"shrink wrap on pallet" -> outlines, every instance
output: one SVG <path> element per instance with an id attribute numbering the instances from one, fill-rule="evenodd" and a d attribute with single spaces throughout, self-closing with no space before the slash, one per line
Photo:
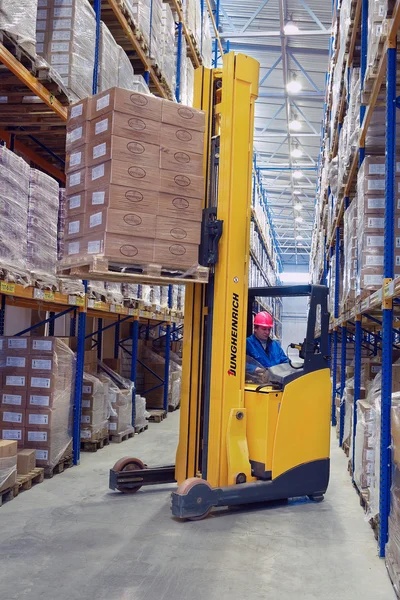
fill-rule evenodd
<path id="1" fill-rule="evenodd" d="M 212 46 L 213 42 L 210 19 L 209 18 L 208 12 L 206 9 L 203 16 L 203 31 L 202 48 L 201 48 L 203 60 L 203 65 L 207 68 L 212 68 L 212 58 L 213 50 Z"/>
<path id="2" fill-rule="evenodd" d="M 64 253 L 64 230 L 66 215 L 66 203 L 65 188 L 59 188 L 59 206 L 58 210 L 57 233 L 57 259 L 62 260 Z"/>
<path id="3" fill-rule="evenodd" d="M 95 13 L 87 0 L 48 0 L 44 0 L 45 5 L 38 10 L 36 26 L 37 36 L 37 53 L 46 60 L 49 65 L 60 75 L 62 82 L 67 89 L 72 100 L 82 99 L 91 95 L 92 91 L 95 52 L 96 24 Z M 112 71 L 116 71 L 115 64 Z"/>
<path id="4" fill-rule="evenodd" d="M 106 294 L 107 302 L 112 303 L 119 304 L 123 304 L 123 300 L 124 298 L 121 289 L 121 284 L 114 282 L 105 282 L 105 290 Z"/>
<path id="5" fill-rule="evenodd" d="M 162 3 L 162 18 L 161 49 L 162 59 L 161 61 L 162 73 L 173 95 L 175 96 L 176 78 L 176 68 L 175 55 L 172 51 L 175 45 L 175 19 L 170 5 L 166 3 Z"/>
<path id="6" fill-rule="evenodd" d="M 49 337 L 45 338 L 28 338 L 31 343 L 27 398 L 27 412 L 25 432 L 25 447 L 35 449 L 37 466 L 47 466 L 51 468 L 57 464 L 69 448 L 72 441 L 73 408 L 74 398 L 75 368 L 76 359 L 71 349 L 59 338 Z"/>
<path id="7" fill-rule="evenodd" d="M 353 306 L 356 298 L 357 282 L 357 255 L 358 251 L 357 228 L 357 201 L 354 199 L 344 214 L 344 228 L 343 251 L 344 261 L 342 298 L 341 300 L 342 308 L 344 310 Z"/>
<path id="8" fill-rule="evenodd" d="M 108 418 L 110 413 L 109 402 L 109 381 L 102 381 L 97 377 L 88 373 L 84 373 L 82 397 L 81 436 L 81 442 L 96 442 L 108 436 Z"/>
<path id="9" fill-rule="evenodd" d="M 2 217 L 0 221 L 0 267 L 5 269 L 10 279 L 12 275 L 26 277 L 27 235 L 29 185 L 30 169 L 28 164 L 21 158 L 3 146 L 0 146 L 0 205 Z"/>
<path id="10" fill-rule="evenodd" d="M 143 36 L 144 42 L 148 49 L 150 46 L 150 30 L 151 8 L 151 0 L 125 0 L 126 5 L 131 14 L 136 25 L 140 31 Z"/>
<path id="11" fill-rule="evenodd" d="M 135 429 L 141 429 L 147 425 L 147 420 L 150 416 L 146 409 L 146 399 L 140 395 L 136 394 L 135 399 Z"/>
<path id="12" fill-rule="evenodd" d="M 15 456 L 0 457 L 0 492 L 12 487 L 16 483 L 17 471 L 17 455 L 15 450 Z"/>
<path id="13" fill-rule="evenodd" d="M 133 89 L 134 77 L 134 70 L 131 62 L 126 52 L 122 47 L 118 46 L 118 87 L 125 89 Z"/>
<path id="14" fill-rule="evenodd" d="M 129 284 L 123 283 L 125 284 L 121 284 L 121 291 L 123 295 L 124 298 L 128 300 L 137 300 L 139 297 L 139 286 L 136 284 Z"/>
<path id="15" fill-rule="evenodd" d="M 28 209 L 27 240 L 27 265 L 34 279 L 41 285 L 56 285 L 56 270 L 58 247 L 58 229 L 59 197 L 59 186 L 56 180 L 42 172 L 31 168 L 30 175 Z"/>
<path id="16" fill-rule="evenodd" d="M 117 44 L 113 36 L 107 26 L 101 21 L 100 33 L 99 56 L 98 83 L 98 92 L 102 92 L 119 85 L 119 72 L 120 48 Z M 119 68 L 115 68 L 117 64 Z"/>
<path id="17" fill-rule="evenodd" d="M 133 432 L 132 421 L 132 402 L 135 392 L 135 384 L 129 380 L 124 378 L 109 367 L 103 363 L 99 363 L 102 372 L 100 376 L 101 380 L 108 385 L 109 391 L 108 402 L 109 400 L 108 427 L 110 435 L 116 435 L 120 434 L 125 435 Z"/>
<path id="18" fill-rule="evenodd" d="M 388 527 L 389 531 L 388 542 L 386 545 L 385 559 L 387 568 L 391 579 L 398 596 L 400 589 L 400 396 L 399 392 L 392 394 L 391 423 L 392 451 L 392 477 L 391 492 L 390 513 Z"/>
<path id="19" fill-rule="evenodd" d="M 38 0 L 0 0 L 0 30 L 4 31 L 12 36 L 21 47 L 33 57 L 36 55 L 36 21 L 38 9 Z"/>

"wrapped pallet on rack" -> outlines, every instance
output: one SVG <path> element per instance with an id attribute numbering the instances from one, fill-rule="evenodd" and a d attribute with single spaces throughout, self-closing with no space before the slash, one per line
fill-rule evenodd
<path id="1" fill-rule="evenodd" d="M 107 26 L 101 21 L 100 30 L 99 53 L 98 86 L 98 91 L 102 92 L 119 85 L 119 69 L 114 68 L 119 65 L 120 57 L 120 48 L 117 44 L 113 36 Z"/>
<path id="2" fill-rule="evenodd" d="M 27 235 L 29 188 L 30 169 L 28 164 L 21 158 L 3 146 L 0 146 L 0 204 L 2 211 L 2 218 L 0 222 L 0 265 L 3 277 L 7 280 L 27 283 L 29 279 L 26 265 L 27 247 Z"/>
<path id="3" fill-rule="evenodd" d="M 104 362 L 99 363 L 100 370 L 99 377 L 103 384 L 107 385 L 108 393 L 108 404 L 109 408 L 108 419 L 108 429 L 111 440 L 118 443 L 126 440 L 133 436 L 134 430 L 132 425 L 133 411 L 132 405 L 135 395 L 135 383 L 123 377 Z"/>
<path id="4" fill-rule="evenodd" d="M 15 39 L 19 46 L 29 53 L 32 57 L 36 57 L 36 18 L 41 9 L 38 10 L 38 0 L 1 0 L 0 5 L 0 30 L 5 32 Z"/>
<path id="5" fill-rule="evenodd" d="M 37 16 L 36 28 L 38 40 L 41 45 L 37 50 L 38 55 L 42 57 L 59 75 L 73 100 L 82 99 L 91 95 L 95 54 L 96 24 L 95 13 L 87 0 L 66 0 L 59 6 L 56 0 L 43 0 Z"/>
<path id="6" fill-rule="evenodd" d="M 118 79 L 117 86 L 126 89 L 134 89 L 134 70 L 131 62 L 126 52 L 122 47 L 118 46 Z"/>
<path id="7" fill-rule="evenodd" d="M 103 447 L 104 442 L 108 440 L 109 392 L 109 383 L 106 381 L 102 381 L 94 375 L 88 373 L 84 373 L 82 393 L 81 435 L 82 449 L 90 451 L 96 450 Z"/>
<path id="8" fill-rule="evenodd" d="M 17 481 L 17 442 L 12 440 L 0 440 L 0 494 L 5 491 L 13 488 Z"/>
<path id="9" fill-rule="evenodd" d="M 162 74 L 172 94 L 175 95 L 176 81 L 176 70 L 175 53 L 171 51 L 175 46 L 175 19 L 171 8 L 169 4 L 163 1 L 162 6 L 162 18 L 161 41 L 161 60 Z"/>

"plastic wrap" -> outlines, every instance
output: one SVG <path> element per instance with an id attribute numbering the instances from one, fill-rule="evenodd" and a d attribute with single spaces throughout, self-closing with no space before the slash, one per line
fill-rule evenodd
<path id="1" fill-rule="evenodd" d="M 65 188 L 59 188 L 59 206 L 58 211 L 57 234 L 57 259 L 62 260 L 64 252 L 64 228 L 66 216 L 66 203 Z"/>
<path id="2" fill-rule="evenodd" d="M 152 286 L 148 285 L 142 285 L 141 288 L 141 298 L 143 301 L 145 305 L 151 305 L 152 303 Z"/>
<path id="3" fill-rule="evenodd" d="M 105 287 L 107 302 L 112 303 L 119 304 L 123 304 L 123 299 L 124 299 L 123 295 L 121 291 L 121 284 L 114 282 L 105 282 L 104 287 Z"/>
<path id="4" fill-rule="evenodd" d="M 118 86 L 119 72 L 120 48 L 117 44 L 113 36 L 107 26 L 101 21 L 100 33 L 99 56 L 98 85 L 98 93 L 102 92 L 114 87 Z M 116 64 L 119 67 L 116 69 Z"/>
<path id="5" fill-rule="evenodd" d="M 135 399 L 135 429 L 141 429 L 147 425 L 147 419 L 151 416 L 146 410 L 146 399 L 140 395 L 136 394 Z"/>
<path id="6" fill-rule="evenodd" d="M 14 272 L 24 274 L 26 270 L 27 240 L 27 229 L 29 186 L 30 168 L 24 160 L 3 146 L 0 146 L 0 206 L 1 210 L 0 231 L 0 266 Z"/>
<path id="7" fill-rule="evenodd" d="M 194 68 L 192 63 L 190 59 L 188 59 L 186 63 L 187 75 L 187 100 L 186 104 L 189 106 L 193 106 L 194 92 Z"/>
<path id="8" fill-rule="evenodd" d="M 162 3 L 162 29 L 161 44 L 162 60 L 161 58 L 162 66 L 162 73 L 173 95 L 175 95 L 176 81 L 176 70 L 175 53 L 171 51 L 175 46 L 175 21 L 171 7 L 166 3 Z"/>
<path id="9" fill-rule="evenodd" d="M 121 291 L 124 298 L 124 299 L 129 300 L 135 300 L 139 299 L 139 286 L 136 284 L 128 284 L 124 283 L 122 284 L 121 285 Z"/>
<path id="10" fill-rule="evenodd" d="M 88 373 L 84 373 L 82 397 L 81 432 L 81 441 L 91 442 L 95 442 L 108 436 L 109 396 L 108 398 L 109 389 L 109 385 L 108 381 L 102 381 L 97 377 Z"/>
<path id="11" fill-rule="evenodd" d="M 70 446 L 72 442 L 72 420 L 75 383 L 75 356 L 71 349 L 59 338 L 49 337 L 45 338 L 28 338 L 31 348 L 31 353 L 29 357 L 29 369 L 25 437 L 25 447 L 35 449 L 37 466 L 48 466 L 52 467 L 57 464 L 63 455 L 70 452 Z"/>
<path id="12" fill-rule="evenodd" d="M 369 69 L 374 68 L 379 57 L 378 50 L 382 35 L 386 35 L 388 31 L 388 25 L 385 19 L 388 9 L 388 0 L 369 0 L 368 5 L 368 32 L 367 61 L 367 66 Z"/>
<path id="13" fill-rule="evenodd" d="M 132 64 L 126 52 L 122 47 L 118 46 L 118 87 L 120 87 L 128 90 L 133 89 L 133 85 L 134 71 Z"/>
<path id="14" fill-rule="evenodd" d="M 132 421 L 132 399 L 135 392 L 135 387 L 134 383 L 118 374 L 109 367 L 103 363 L 99 363 L 102 372 L 100 376 L 101 380 L 109 385 L 109 419 L 108 428 L 110 435 L 124 435 L 133 432 Z"/>
<path id="15" fill-rule="evenodd" d="M 147 83 L 146 82 L 142 75 L 134 75 L 133 78 L 132 86 L 131 90 L 136 92 L 150 95 L 150 90 Z"/>
<path id="16" fill-rule="evenodd" d="M 6 490 L 14 485 L 16 481 L 17 469 L 17 455 L 13 456 L 5 457 L 0 457 L 0 491 Z"/>
<path id="17" fill-rule="evenodd" d="M 63 83 L 67 89 L 72 100 L 81 99 L 91 96 L 92 90 L 95 50 L 96 28 L 95 13 L 87 0 L 50 0 L 47 8 L 41 8 L 38 12 L 38 18 L 36 23 L 38 43 L 37 51 L 60 76 Z"/>
<path id="18" fill-rule="evenodd" d="M 168 308 L 169 304 L 169 290 L 168 286 L 160 286 L 160 306 L 163 308 Z"/>
<path id="19" fill-rule="evenodd" d="M 142 34 L 147 47 L 150 47 L 150 24 L 151 8 L 151 4 L 150 0 L 125 0 L 125 3 L 133 18 L 137 26 L 140 30 Z"/>
<path id="20" fill-rule="evenodd" d="M 203 30 L 202 49 L 203 65 L 207 68 L 212 68 L 212 56 L 213 52 L 212 45 L 212 40 L 211 25 L 208 13 L 208 11 L 204 11 L 203 20 Z"/>
<path id="21" fill-rule="evenodd" d="M 0 30 L 4 31 L 12 36 L 24 50 L 34 57 L 36 53 L 36 21 L 38 9 L 38 0 L 0 0 Z"/>
<path id="22" fill-rule="evenodd" d="M 31 168 L 30 175 L 28 209 L 27 240 L 27 265 L 33 276 L 37 281 L 46 284 L 56 285 L 56 272 L 58 241 L 59 186 L 56 180 L 42 172 Z"/>
<path id="23" fill-rule="evenodd" d="M 105 283 L 103 282 L 98 281 L 94 280 L 89 280 L 88 283 L 88 293 L 90 297 L 99 301 L 101 301 L 105 302 L 106 300 L 106 296 Z"/>
<path id="24" fill-rule="evenodd" d="M 67 295 L 75 295 L 83 297 L 85 294 L 85 289 L 82 281 L 63 278 L 59 278 L 57 284 L 60 293 Z"/>
<path id="25" fill-rule="evenodd" d="M 393 585 L 398 595 L 400 591 L 400 394 L 396 393 L 392 395 L 391 422 L 392 446 L 392 458 L 393 464 L 392 473 L 391 496 L 389 524 L 389 533 L 388 542 L 386 546 L 385 560 Z"/>
<path id="26" fill-rule="evenodd" d="M 344 391 L 343 397 L 340 401 L 344 403 L 345 418 L 344 423 L 343 439 L 343 443 L 348 445 L 349 449 L 352 442 L 352 430 L 353 416 L 354 394 L 354 377 L 347 379 Z"/>
<path id="27" fill-rule="evenodd" d="M 343 311 L 353 306 L 356 298 L 357 280 L 357 254 L 358 250 L 357 229 L 357 202 L 355 199 L 344 213 L 344 228 L 343 249 L 344 261 L 342 297 L 341 302 Z"/>

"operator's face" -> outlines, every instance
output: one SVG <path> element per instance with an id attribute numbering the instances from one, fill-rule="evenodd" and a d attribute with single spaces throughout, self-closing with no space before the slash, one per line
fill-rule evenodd
<path id="1" fill-rule="evenodd" d="M 254 326 L 254 333 L 257 338 L 261 341 L 265 341 L 269 338 L 271 330 L 271 328 L 267 327 Z"/>

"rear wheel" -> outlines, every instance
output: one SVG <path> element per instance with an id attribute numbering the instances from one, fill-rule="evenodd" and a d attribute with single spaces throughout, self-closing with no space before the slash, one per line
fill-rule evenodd
<path id="1" fill-rule="evenodd" d="M 312 494 L 307 497 L 313 502 L 318 503 L 323 501 L 324 499 L 324 495 L 322 494 Z"/>
<path id="2" fill-rule="evenodd" d="M 118 460 L 115 464 L 113 470 L 118 472 L 131 471 L 135 471 L 144 469 L 145 465 L 140 459 L 128 457 L 125 457 Z M 121 486 L 117 488 L 120 492 L 128 494 L 132 494 L 137 492 L 142 486 L 141 483 L 140 485 L 129 487 Z"/>
<path id="3" fill-rule="evenodd" d="M 206 485 L 210 489 L 212 489 L 209 483 L 203 479 L 197 478 L 189 478 L 182 483 L 177 489 L 176 494 L 181 495 L 187 495 L 191 490 L 197 486 L 202 486 Z M 210 507 L 202 513 L 198 515 L 190 517 L 186 517 L 186 520 L 195 521 L 199 521 L 204 519 L 208 516 L 211 511 L 212 507 Z M 196 500 L 199 507 L 199 512 L 201 509 L 201 505 L 203 501 L 200 492 Z M 193 490 L 194 495 L 196 495 L 196 489 Z M 199 492 L 201 491 L 199 488 Z"/>

